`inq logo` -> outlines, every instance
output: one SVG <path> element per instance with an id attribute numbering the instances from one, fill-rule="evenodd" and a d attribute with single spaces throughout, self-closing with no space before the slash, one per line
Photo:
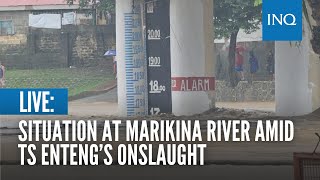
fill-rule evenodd
<path id="1" fill-rule="evenodd" d="M 268 41 L 302 41 L 302 11 L 303 13 L 302 6 L 302 0 L 263 0 L 262 20 L 263 32 L 263 40 Z"/>
<path id="2" fill-rule="evenodd" d="M 285 14 L 287 15 L 280 14 L 280 17 L 275 14 L 268 14 L 268 26 L 281 25 L 282 27 L 283 23 L 288 26 L 295 26 L 297 25 L 296 20 L 296 18 L 294 14 Z"/>

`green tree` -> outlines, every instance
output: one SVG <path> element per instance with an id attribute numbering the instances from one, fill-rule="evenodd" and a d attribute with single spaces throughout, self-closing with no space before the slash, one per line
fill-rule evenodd
<path id="1" fill-rule="evenodd" d="M 96 14 L 97 10 L 99 12 L 105 13 L 107 12 L 111 13 L 115 13 L 115 0 L 66 0 L 67 4 L 71 5 L 78 1 L 80 8 L 90 8 L 92 9 L 92 13 L 94 18 L 94 24 L 96 24 Z"/>
<path id="2" fill-rule="evenodd" d="M 320 0 L 303 0 L 302 3 L 303 10 L 303 14 L 308 25 L 313 34 L 313 39 L 312 37 L 311 42 L 314 52 L 320 55 L 320 12 Z M 262 0 L 255 0 L 255 5 L 257 6 L 262 5 Z M 313 19 L 316 23 L 314 24 L 313 25 L 310 19 L 310 18 L 314 18 Z M 307 7 L 309 6 L 310 8 Z"/>
<path id="3" fill-rule="evenodd" d="M 66 0 L 69 5 L 70 5 L 76 2 L 79 2 L 80 8 L 94 7 L 95 8 L 98 10 L 104 11 L 108 11 L 114 13 L 115 11 L 115 0 Z"/>
<path id="4" fill-rule="evenodd" d="M 312 31 L 313 39 L 311 39 L 312 49 L 313 47 L 314 52 L 320 55 L 320 43 L 319 45 L 320 39 L 320 10 L 320 0 L 303 0 L 302 3 L 303 14 L 308 25 L 311 31 Z M 255 0 L 255 5 L 257 6 L 262 5 L 262 0 Z M 310 18 L 314 18 L 312 19 L 317 23 L 313 24 L 312 25 Z M 308 5 L 310 8 L 310 9 L 307 7 Z M 297 44 L 300 45 L 300 43 Z"/>
<path id="5" fill-rule="evenodd" d="M 229 56 L 228 54 L 229 63 L 228 72 L 229 76 L 229 80 L 231 87 L 236 87 L 239 81 L 236 74 L 235 70 L 235 60 L 237 40 L 238 33 L 240 29 L 243 29 L 246 33 L 250 33 L 256 31 L 261 23 L 262 16 L 261 13 L 262 9 L 261 8 L 261 4 L 257 4 L 255 1 L 257 0 L 214 0 L 214 16 L 215 32 L 216 38 L 230 38 Z"/>

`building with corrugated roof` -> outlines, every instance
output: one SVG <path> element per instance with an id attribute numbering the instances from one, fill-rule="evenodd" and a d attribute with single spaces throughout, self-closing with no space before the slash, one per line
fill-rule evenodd
<path id="1" fill-rule="evenodd" d="M 103 54 L 108 47 L 112 47 L 114 39 L 114 25 L 107 22 L 105 17 L 100 17 L 102 13 L 93 13 L 95 10 L 89 7 L 80 9 L 79 5 L 76 3 L 68 5 L 65 0 L 0 0 L 0 59 L 10 68 L 28 68 L 51 67 L 86 66 L 96 65 L 98 60 L 103 60 Z M 92 14 L 98 14 L 96 18 Z"/>

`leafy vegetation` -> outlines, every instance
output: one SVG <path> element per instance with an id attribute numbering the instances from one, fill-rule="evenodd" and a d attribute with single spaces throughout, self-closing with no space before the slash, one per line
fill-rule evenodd
<path id="1" fill-rule="evenodd" d="M 66 0 L 69 5 L 70 5 L 76 2 L 79 2 L 80 8 L 90 8 L 96 9 L 100 11 L 107 11 L 111 13 L 114 13 L 115 11 L 115 0 Z"/>
<path id="2" fill-rule="evenodd" d="M 228 69 L 230 85 L 234 88 L 238 83 L 238 79 L 234 70 L 235 66 L 235 59 L 237 40 L 238 33 L 240 29 L 243 29 L 246 33 L 250 33 L 256 31 L 261 23 L 262 15 L 261 16 L 262 9 L 261 3 L 259 3 L 259 0 L 214 0 L 214 14 L 215 34 L 217 38 L 230 38 L 229 57 L 229 67 Z"/>
<path id="3" fill-rule="evenodd" d="M 306 20 L 309 26 L 309 27 L 313 34 L 313 38 L 311 41 L 311 43 L 313 47 L 314 52 L 320 55 L 320 25 L 319 27 L 320 21 L 320 0 L 303 0 L 302 3 L 303 9 L 303 13 Z M 262 0 L 255 0 L 255 6 L 262 5 Z M 317 26 L 312 26 L 310 18 L 311 16 L 316 22 Z M 311 13 L 310 11 L 307 7 L 309 5 L 311 9 Z"/>
<path id="4" fill-rule="evenodd" d="M 79 3 L 80 8 L 85 8 L 92 9 L 93 21 L 95 22 L 92 24 L 96 24 L 96 13 L 102 13 L 106 15 L 108 13 L 115 13 L 115 0 L 66 0 L 67 4 L 71 5 L 75 3 L 75 2 Z"/>

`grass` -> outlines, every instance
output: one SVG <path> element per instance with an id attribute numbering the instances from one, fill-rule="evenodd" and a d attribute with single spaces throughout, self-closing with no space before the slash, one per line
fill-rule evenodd
<path id="1" fill-rule="evenodd" d="M 111 70 L 107 69 L 99 68 L 81 68 L 73 69 L 66 68 L 62 69 L 46 69 L 24 70 L 6 70 L 6 87 L 9 88 L 69 88 L 69 96 L 73 96 L 81 93 L 87 91 L 97 90 L 107 86 L 115 82 L 114 77 Z"/>

